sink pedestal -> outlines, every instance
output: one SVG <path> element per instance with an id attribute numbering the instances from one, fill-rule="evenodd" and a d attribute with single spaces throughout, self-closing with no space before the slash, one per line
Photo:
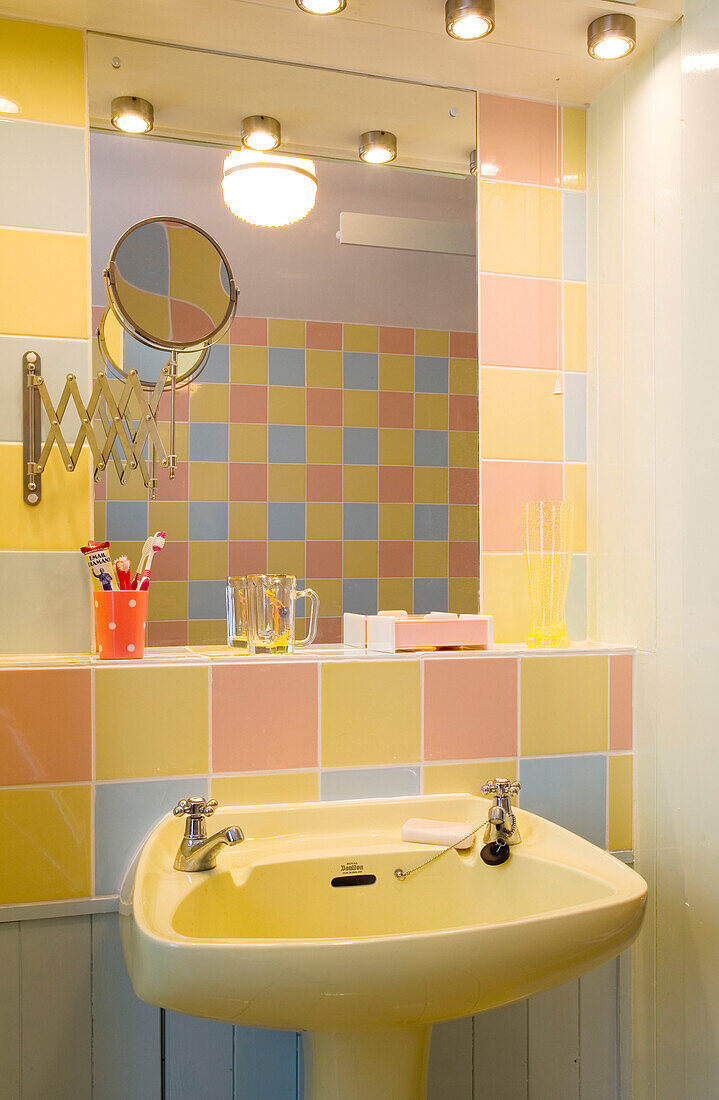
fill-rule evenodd
<path id="1" fill-rule="evenodd" d="M 429 1025 L 416 1028 L 360 1033 L 303 1032 L 305 1063 L 304 1100 L 411 1100 L 423 1100 L 426 1096 L 431 1029 Z"/>

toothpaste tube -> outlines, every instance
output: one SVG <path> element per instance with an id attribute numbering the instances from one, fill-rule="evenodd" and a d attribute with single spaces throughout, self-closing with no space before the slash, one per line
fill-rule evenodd
<path id="1" fill-rule="evenodd" d="M 87 546 L 81 547 L 81 551 L 84 555 L 91 573 L 94 591 L 119 591 L 119 584 L 109 551 L 110 542 L 96 543 L 91 541 Z"/>

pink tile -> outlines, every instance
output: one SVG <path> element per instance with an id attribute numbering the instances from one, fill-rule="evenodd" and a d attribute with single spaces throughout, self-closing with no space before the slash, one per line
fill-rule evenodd
<path id="1" fill-rule="evenodd" d="M 188 623 L 186 619 L 181 621 L 149 621 L 147 629 L 147 645 L 153 647 L 160 647 L 184 645 L 188 645 Z"/>
<path id="2" fill-rule="evenodd" d="M 477 504 L 479 497 L 479 474 L 477 468 L 470 468 L 450 467 L 449 472 L 449 504 Z"/>
<path id="3" fill-rule="evenodd" d="M 556 187 L 556 109 L 553 105 L 524 99 L 482 94 L 479 98 L 479 152 L 480 174 L 488 178 Z"/>
<path id="4" fill-rule="evenodd" d="M 480 294 L 482 324 L 481 333 L 482 364 L 556 370 L 556 285 L 553 281 L 502 275 L 482 274 Z"/>
<path id="5" fill-rule="evenodd" d="M 102 305 L 98 306 L 94 305 L 91 308 L 91 322 L 93 330 L 93 334 L 95 334 L 99 326 L 105 311 L 107 307 Z"/>
<path id="6" fill-rule="evenodd" d="M 233 772 L 314 767 L 318 760 L 318 696 L 317 665 L 313 663 L 254 663 L 250 666 L 214 664 L 212 671 L 212 727 L 213 771 L 218 772 Z"/>
<path id="7" fill-rule="evenodd" d="M 157 471 L 158 488 L 157 493 L 157 501 L 188 501 L 188 461 L 178 461 L 174 479 L 170 481 L 169 471 L 158 464 Z"/>
<path id="8" fill-rule="evenodd" d="M 473 332 L 450 332 L 450 357 L 477 359 L 478 352 L 477 337 L 477 333 Z"/>
<path id="9" fill-rule="evenodd" d="M 187 422 L 189 415 L 189 403 L 190 387 L 186 386 L 176 391 L 176 421 Z M 165 390 L 161 397 L 158 408 L 158 419 L 162 421 L 169 421 L 171 417 L 171 400 L 169 391 Z"/>
<path id="10" fill-rule="evenodd" d="M 388 391 L 379 391 L 379 427 L 412 428 L 414 424 L 414 393 Z"/>
<path id="11" fill-rule="evenodd" d="M 230 423 L 267 423 L 267 387 L 263 385 L 254 385 L 233 383 L 230 387 Z"/>
<path id="12" fill-rule="evenodd" d="M 413 543 L 409 541 L 398 541 L 380 541 L 379 546 L 378 573 L 380 578 L 393 577 L 411 577 L 413 573 Z"/>
<path id="13" fill-rule="evenodd" d="M 306 575 L 315 578 L 338 578 L 342 576 L 342 541 L 313 540 L 306 543 Z"/>
<path id="14" fill-rule="evenodd" d="M 342 325 L 338 323 L 331 323 L 308 321 L 306 327 L 306 346 L 309 349 L 341 351 L 342 347 Z"/>
<path id="15" fill-rule="evenodd" d="M 342 390 L 338 389 L 308 388 L 306 392 L 306 403 L 307 425 L 319 425 L 340 426 L 342 422 Z"/>
<path id="16" fill-rule="evenodd" d="M 611 750 L 631 750 L 633 746 L 633 657 L 629 655 L 616 655 L 609 658 L 610 686 L 610 733 L 609 746 Z"/>
<path id="17" fill-rule="evenodd" d="M 449 542 L 449 576 L 457 578 L 466 577 L 479 577 L 479 548 L 477 542 Z"/>
<path id="18" fill-rule="evenodd" d="M 484 657 L 429 658 L 424 661 L 424 755 L 426 760 L 465 760 L 515 756 L 517 751 L 517 659 Z"/>
<path id="19" fill-rule="evenodd" d="M 250 574 L 263 574 L 267 572 L 267 543 L 263 541 L 230 541 L 229 546 L 229 552 L 228 567 L 230 576 L 240 576 Z"/>
<path id="20" fill-rule="evenodd" d="M 414 354 L 414 329 L 387 327 L 379 327 L 379 352 L 387 354 Z"/>
<path id="21" fill-rule="evenodd" d="M 188 579 L 188 541 L 171 542 L 168 531 L 168 539 L 162 552 L 154 556 L 152 570 L 152 579 L 167 581 L 180 581 Z"/>
<path id="22" fill-rule="evenodd" d="M 230 331 L 230 344 L 257 346 L 267 346 L 268 340 L 267 318 L 236 317 L 232 323 Z"/>
<path id="23" fill-rule="evenodd" d="M 314 502 L 336 502 L 342 500 L 342 469 L 341 465 L 325 464 L 309 464 L 306 468 L 306 486 L 307 500 Z"/>
<path id="24" fill-rule="evenodd" d="M 379 466 L 379 503 L 400 502 L 411 502 L 413 498 L 413 467 L 395 466 Z"/>
<path id="25" fill-rule="evenodd" d="M 449 429 L 463 431 L 477 431 L 479 407 L 478 398 L 472 395 L 449 395 Z"/>
<path id="26" fill-rule="evenodd" d="M 318 628 L 316 640 L 317 644 L 325 644 L 340 643 L 342 640 L 342 634 L 343 620 L 339 617 L 320 617 L 318 621 Z"/>
<path id="27" fill-rule="evenodd" d="M 267 463 L 250 463 L 230 462 L 229 467 L 229 501 L 267 501 Z"/>
<path id="28" fill-rule="evenodd" d="M 53 669 L 11 670 L 0 670 L 0 785 L 77 782 L 91 780 L 91 746 L 92 730 L 91 673 L 89 669 Z"/>
<path id="29" fill-rule="evenodd" d="M 563 498 L 562 463 L 484 461 L 482 465 L 482 549 L 487 552 L 517 552 L 523 550 L 523 532 L 522 503 L 535 500 L 555 500 Z"/>

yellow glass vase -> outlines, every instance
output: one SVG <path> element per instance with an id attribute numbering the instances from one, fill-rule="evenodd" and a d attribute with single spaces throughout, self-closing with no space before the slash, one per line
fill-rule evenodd
<path id="1" fill-rule="evenodd" d="M 536 501 L 523 504 L 524 538 L 531 613 L 531 627 L 525 643 L 531 648 L 563 648 L 571 644 L 565 622 L 565 608 L 573 548 L 574 506 L 564 501 Z"/>

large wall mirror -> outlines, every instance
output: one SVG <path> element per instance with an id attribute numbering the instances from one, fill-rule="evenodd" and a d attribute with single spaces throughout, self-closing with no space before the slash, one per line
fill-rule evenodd
<path id="1" fill-rule="evenodd" d="M 150 502 L 140 477 L 121 485 L 113 469 L 96 488 L 96 531 L 112 540 L 114 549 L 135 559 L 148 532 L 166 530 L 168 543 L 157 561 L 150 602 L 149 644 L 221 644 L 225 637 L 225 582 L 228 575 L 267 571 L 292 573 L 320 594 L 319 642 L 340 641 L 342 611 L 476 611 L 479 591 L 476 186 L 469 164 L 477 144 L 475 93 L 248 59 L 91 34 L 89 38 L 92 271 L 94 322 L 99 325 L 107 302 L 103 274 L 115 244 L 130 225 L 164 215 L 197 224 L 217 242 L 229 261 L 239 294 L 236 317 L 226 335 L 210 349 L 203 370 L 176 394 L 176 477 L 159 470 L 156 500 Z M 251 157 L 229 157 L 241 147 L 242 120 L 259 116 L 280 121 L 280 144 L 275 153 L 295 161 L 296 197 L 287 201 L 280 173 L 253 178 Z M 111 124 L 111 100 L 124 94 L 145 98 L 154 108 L 154 129 L 143 135 L 120 134 Z M 286 208 L 292 215 L 311 202 L 310 213 L 291 224 L 271 229 L 242 219 Z M 359 160 L 360 136 L 380 149 L 395 136 L 397 157 L 387 164 Z M 126 368 L 146 369 L 149 350 L 138 344 L 124 351 Z M 169 438 L 169 401 L 162 400 L 160 432 Z"/>

